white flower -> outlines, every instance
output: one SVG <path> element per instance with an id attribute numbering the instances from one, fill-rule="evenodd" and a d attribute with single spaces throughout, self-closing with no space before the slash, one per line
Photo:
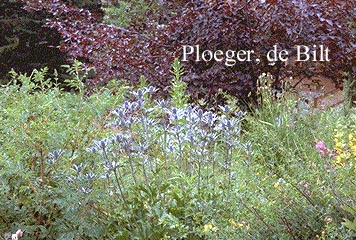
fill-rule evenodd
<path id="1" fill-rule="evenodd" d="M 21 237 L 23 236 L 23 231 L 20 229 L 18 229 L 16 233 L 11 235 L 11 239 L 13 240 L 17 240 Z"/>

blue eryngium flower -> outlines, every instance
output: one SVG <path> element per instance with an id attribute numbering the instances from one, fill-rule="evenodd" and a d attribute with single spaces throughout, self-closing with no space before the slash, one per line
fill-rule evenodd
<path id="1" fill-rule="evenodd" d="M 95 174 L 91 172 L 86 174 L 85 173 L 85 177 L 90 180 L 94 178 L 95 176 Z"/>
<path id="2" fill-rule="evenodd" d="M 188 132 L 186 138 L 187 141 L 191 143 L 196 143 L 197 139 L 192 132 Z"/>
<path id="3" fill-rule="evenodd" d="M 53 165 L 56 163 L 55 159 L 48 159 L 47 162 L 48 164 Z"/>
<path id="4" fill-rule="evenodd" d="M 138 98 L 136 99 L 142 99 L 142 98 L 144 94 L 145 93 L 141 90 L 143 89 L 139 89 L 136 91 L 132 91 L 131 93 L 136 97 Z"/>
<path id="5" fill-rule="evenodd" d="M 242 111 L 240 109 L 237 113 L 236 111 L 236 114 L 235 114 L 238 119 L 240 119 L 246 114 Z"/>
<path id="6" fill-rule="evenodd" d="M 127 110 L 131 110 L 131 103 L 130 105 L 129 101 L 126 100 L 123 105 L 123 107 Z"/>
<path id="7" fill-rule="evenodd" d="M 141 98 L 137 100 L 138 108 L 142 108 L 144 105 L 144 100 Z"/>
<path id="8" fill-rule="evenodd" d="M 145 89 L 145 93 L 149 93 L 150 94 L 155 92 L 159 90 L 158 89 L 152 86 L 149 86 L 149 87 Z"/>
<path id="9" fill-rule="evenodd" d="M 93 147 L 89 149 L 90 154 L 91 153 L 95 153 L 98 152 L 98 149 L 95 147 Z"/>
<path id="10" fill-rule="evenodd" d="M 74 170 L 78 173 L 80 173 L 82 169 L 82 164 L 76 165 L 75 163 L 73 166 Z"/>
<path id="11" fill-rule="evenodd" d="M 232 128 L 233 126 L 233 125 L 231 121 L 232 120 L 227 119 L 226 116 L 223 116 L 221 122 L 222 127 L 224 130 L 228 130 Z"/>
<path id="12" fill-rule="evenodd" d="M 157 106 L 161 108 L 162 109 L 166 107 L 166 103 L 165 100 L 160 100 L 156 101 Z"/>
<path id="13" fill-rule="evenodd" d="M 103 140 L 95 141 L 94 140 L 94 144 L 95 144 L 97 148 L 104 150 L 107 148 L 110 143 L 110 140 L 108 139 L 101 139 Z"/>
<path id="14" fill-rule="evenodd" d="M 231 108 L 227 105 L 223 106 L 219 106 L 219 107 L 225 115 L 226 114 L 227 114 L 231 112 Z"/>
<path id="15" fill-rule="evenodd" d="M 201 118 L 203 117 L 203 113 L 204 113 L 202 109 L 199 109 L 197 113 L 198 117 Z"/>
<path id="16" fill-rule="evenodd" d="M 124 138 L 122 134 L 118 134 L 113 137 L 113 142 L 120 143 L 123 139 Z"/>
<path id="17" fill-rule="evenodd" d="M 90 188 L 81 187 L 80 189 L 80 193 L 81 192 L 85 194 L 88 194 L 92 192 L 92 190 L 94 189 Z"/>
<path id="18" fill-rule="evenodd" d="M 105 174 L 100 176 L 101 179 L 109 179 L 111 176 L 111 174 L 107 172 Z"/>
<path id="19" fill-rule="evenodd" d="M 119 108 L 117 110 L 116 108 L 113 112 L 112 110 L 112 114 L 117 116 L 118 117 L 120 118 L 118 119 L 123 119 L 126 115 L 126 113 L 123 109 Z"/>
<path id="20" fill-rule="evenodd" d="M 116 169 L 116 168 L 120 166 L 120 163 L 115 161 L 110 161 L 112 162 L 107 162 L 105 163 L 105 167 L 107 170 L 108 171 L 112 171 Z"/>
<path id="21" fill-rule="evenodd" d="M 215 114 L 214 114 L 210 111 L 207 112 L 203 114 L 203 118 L 202 121 L 210 127 L 212 127 L 215 121 L 216 121 L 216 117 Z"/>
<path id="22" fill-rule="evenodd" d="M 51 151 L 48 155 L 48 157 L 54 160 L 58 159 L 64 152 L 64 151 L 60 149 L 61 150 L 56 150 L 52 152 Z"/>

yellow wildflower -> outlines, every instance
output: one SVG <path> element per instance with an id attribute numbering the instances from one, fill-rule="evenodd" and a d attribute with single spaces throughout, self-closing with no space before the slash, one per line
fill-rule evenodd
<path id="1" fill-rule="evenodd" d="M 350 133 L 348 136 L 349 141 L 353 141 L 354 138 L 352 134 Z"/>
<path id="2" fill-rule="evenodd" d="M 341 133 L 337 133 L 334 135 L 335 139 L 339 139 L 342 138 L 343 135 Z"/>
<path id="3" fill-rule="evenodd" d="M 351 148 L 352 153 L 355 157 L 356 155 L 356 147 L 354 144 Z"/>
<path id="4" fill-rule="evenodd" d="M 213 226 L 211 224 L 207 224 L 205 225 L 204 226 L 204 232 L 206 233 L 210 231 L 211 229 L 212 231 Z"/>
<path id="5" fill-rule="evenodd" d="M 342 153 L 342 149 L 340 148 L 336 148 L 335 146 L 335 150 L 336 154 L 341 154 Z"/>
<path id="6" fill-rule="evenodd" d="M 279 181 L 276 181 L 274 184 L 274 188 L 279 189 L 277 190 L 282 190 L 281 186 L 280 185 Z"/>
<path id="7" fill-rule="evenodd" d="M 231 218 L 230 217 L 229 222 L 234 230 L 235 229 L 237 228 L 237 225 L 235 221 Z"/>
<path id="8" fill-rule="evenodd" d="M 247 224 L 246 227 L 247 230 L 250 230 L 250 224 Z"/>
<path id="9" fill-rule="evenodd" d="M 204 226 L 204 232 L 207 233 L 211 230 L 211 231 L 216 232 L 218 229 L 211 224 L 207 224 L 205 225 Z"/>

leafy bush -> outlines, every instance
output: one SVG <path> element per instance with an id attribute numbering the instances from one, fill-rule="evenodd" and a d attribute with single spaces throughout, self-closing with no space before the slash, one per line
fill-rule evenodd
<path id="1" fill-rule="evenodd" d="M 54 29 L 43 27 L 47 19 L 51 17 L 47 12 L 29 12 L 23 9 L 24 5 L 23 1 L 14 1 L 6 0 L 0 2 L 0 16 L 1 20 L 0 27 L 1 36 L 0 37 L 0 78 L 2 84 L 11 78 L 7 73 L 12 69 L 24 73 L 24 72 L 31 73 L 34 68 L 40 69 L 46 66 L 53 70 L 61 65 L 66 63 L 68 59 L 66 54 L 59 51 L 56 47 L 60 43 L 61 37 L 59 33 Z"/>
<path id="2" fill-rule="evenodd" d="M 152 102 L 149 96 L 156 90 L 150 87 L 132 92 L 134 99 L 125 102 L 111 113 L 115 116 L 112 123 L 115 129 L 115 135 L 94 142 L 91 152 L 100 154 L 102 161 L 107 191 L 115 196 L 116 201 L 111 202 L 109 218 L 109 238 L 148 239 L 203 239 L 215 227 L 204 231 L 218 215 L 232 218 L 226 209 L 232 209 L 233 200 L 232 191 L 235 184 L 234 167 L 240 156 L 238 146 L 232 143 L 239 143 L 241 118 L 230 118 L 227 114 L 233 114 L 228 107 L 224 107 L 225 115 L 219 116 L 209 111 L 205 111 L 187 106 L 184 102 L 183 88 L 173 85 L 173 104 L 164 101 Z M 179 76 L 182 72 L 177 60 L 172 71 L 176 77 L 174 83 L 179 85 Z"/>
<path id="3" fill-rule="evenodd" d="M 95 162 L 89 160 L 86 149 L 92 140 L 103 135 L 106 131 L 103 125 L 102 119 L 112 107 L 122 100 L 120 94 L 115 96 L 110 94 L 108 90 L 103 90 L 101 99 L 95 94 L 86 99 L 83 95 L 75 95 L 61 91 L 53 79 L 47 79 L 47 68 L 40 71 L 36 70 L 29 76 L 12 72 L 14 84 L 8 85 L 1 88 L 0 113 L 1 124 L 0 129 L 0 184 L 0 233 L 14 232 L 19 228 L 25 231 L 25 235 L 33 239 L 73 239 L 98 238 L 99 231 L 103 229 L 103 222 L 97 219 L 97 213 L 92 210 L 98 202 L 100 195 L 87 197 L 84 190 L 93 183 L 89 175 L 79 181 L 77 185 L 71 183 L 76 176 L 76 172 L 73 166 L 86 162 L 90 168 L 81 171 L 88 171 L 95 166 Z"/>
<path id="4" fill-rule="evenodd" d="M 176 61 L 172 71 L 175 78 L 170 99 L 164 100 L 152 98 L 157 88 L 145 85 L 145 80 L 141 77 L 141 88 L 117 87 L 117 82 L 111 82 L 112 88 L 103 88 L 89 96 L 85 95 L 87 85 L 82 83 L 84 76 L 80 75 L 81 66 L 79 62 L 67 67 L 68 74 L 73 76 L 67 82 L 77 89 L 76 93 L 62 92 L 52 79 L 46 79 L 46 69 L 35 71 L 29 76 L 13 73 L 15 84 L 1 87 L 0 112 L 0 231 L 5 236 L 21 227 L 24 231 L 24 238 L 31 239 L 311 239 L 355 239 L 354 224 L 354 165 L 346 165 L 353 159 L 343 159 L 344 165 L 338 164 L 340 153 L 349 151 L 348 129 L 340 126 L 353 126 L 353 119 L 343 118 L 339 109 L 316 112 L 307 109 L 285 91 L 277 100 L 270 89 L 273 82 L 271 75 L 261 75 L 258 80 L 257 94 L 260 107 L 252 113 L 242 112 L 233 105 L 220 106 L 216 112 L 201 109 L 187 104 L 184 85 L 179 78 L 182 73 L 182 66 Z M 332 146 L 336 127 L 342 148 L 334 153 Z"/>
<path id="5" fill-rule="evenodd" d="M 170 85 L 169 69 L 174 59 L 182 56 L 182 46 L 199 44 L 201 49 L 218 50 L 245 50 L 250 49 L 255 51 L 253 58 L 259 58 L 260 62 L 242 62 L 231 67 L 225 66 L 223 62 L 195 62 L 191 58 L 185 67 L 186 74 L 183 80 L 188 83 L 188 90 L 194 99 L 206 98 L 212 101 L 215 93 L 222 89 L 245 100 L 251 91 L 255 93 L 258 75 L 269 71 L 275 76 L 276 88 L 280 87 L 280 79 L 285 76 L 302 74 L 309 76 L 316 73 L 321 73 L 334 79 L 340 79 L 343 71 L 352 73 L 355 60 L 354 34 L 348 24 L 355 17 L 351 14 L 355 8 L 355 1 L 329 1 L 327 4 L 318 0 L 310 0 L 299 3 L 292 1 L 250 1 L 246 2 L 214 1 L 206 1 L 182 2 L 186 4 L 169 4 L 174 1 L 165 1 L 170 7 L 164 14 L 169 20 L 160 25 L 155 14 L 147 18 L 143 25 L 124 28 L 100 23 L 88 12 L 62 4 L 50 2 L 39 4 L 35 1 L 29 1 L 29 7 L 54 14 L 59 17 L 47 24 L 59 31 L 65 40 L 61 45 L 61 49 L 76 58 L 84 60 L 90 65 L 94 66 L 98 72 L 96 82 L 104 82 L 114 78 L 124 78 L 136 83 L 141 75 L 145 76 L 152 85 L 167 91 Z M 300 44 L 310 46 L 323 44 L 329 47 L 332 61 L 317 66 L 305 63 L 300 66 L 287 65 L 277 62 L 272 66 L 266 59 L 266 53 L 277 43 L 279 48 L 293 50 L 294 45 Z"/>
<path id="6" fill-rule="evenodd" d="M 334 147 L 336 154 L 333 163 L 335 170 L 336 179 L 340 181 L 334 182 L 342 189 L 337 193 L 345 211 L 350 215 L 343 224 L 348 228 L 356 232 L 356 211 L 355 213 L 356 205 L 356 200 L 355 193 L 356 189 L 353 181 L 355 173 L 356 148 L 356 138 L 355 114 L 353 110 L 347 117 L 346 119 L 340 119 L 337 124 L 335 130 L 334 143 Z"/>
<path id="7" fill-rule="evenodd" d="M 253 185 L 258 189 L 258 193 L 251 191 L 247 192 L 248 199 L 254 199 L 253 203 L 248 203 L 249 207 L 255 207 L 257 220 L 264 223 L 262 230 L 268 239 L 278 238 L 289 239 L 347 239 L 351 238 L 356 235 L 341 225 L 343 218 L 348 215 L 342 210 L 343 202 L 350 201 L 351 195 L 347 196 L 346 192 L 348 188 L 341 183 L 346 179 L 354 179 L 351 175 L 345 175 L 340 171 L 335 169 L 335 155 L 320 139 L 326 141 L 331 147 L 333 136 L 333 127 L 342 114 L 341 109 L 333 109 L 322 112 L 315 112 L 308 110 L 286 92 L 279 100 L 273 98 L 268 87 L 269 77 L 265 76 L 258 80 L 261 84 L 259 88 L 262 105 L 252 116 L 247 116 L 247 125 L 245 136 L 251 143 L 250 169 L 254 169 L 252 175 L 258 175 L 259 180 L 248 184 Z"/>
<path id="8" fill-rule="evenodd" d="M 116 1 L 113 3 L 109 4 L 103 8 L 105 12 L 104 22 L 109 24 L 113 24 L 120 27 L 128 27 L 134 24 L 138 27 L 143 25 L 148 14 L 149 15 L 153 15 L 159 9 L 159 5 L 158 1 L 152 0 L 149 1 L 145 0 L 139 0 L 134 2 L 130 1 Z"/>

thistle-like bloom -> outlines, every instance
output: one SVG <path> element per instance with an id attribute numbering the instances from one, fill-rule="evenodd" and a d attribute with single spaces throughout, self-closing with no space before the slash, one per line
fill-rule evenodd
<path id="1" fill-rule="evenodd" d="M 48 154 L 48 157 L 54 160 L 58 159 L 64 152 L 63 150 L 56 150 Z"/>
<path id="2" fill-rule="evenodd" d="M 227 114 L 231 112 L 231 108 L 227 105 L 223 106 L 219 106 L 219 107 L 225 115 L 226 114 Z"/>
<path id="3" fill-rule="evenodd" d="M 113 109 L 112 114 L 113 114 L 120 118 L 121 119 L 123 119 L 125 116 L 125 111 L 119 108 L 114 110 Z"/>
<path id="4" fill-rule="evenodd" d="M 202 109 L 199 109 L 197 113 L 198 117 L 201 118 L 203 117 L 203 113 L 204 113 Z"/>
<path id="5" fill-rule="evenodd" d="M 239 119 L 241 119 L 245 114 L 246 113 L 240 110 L 239 111 L 235 113 L 235 116 Z"/>
<path id="6" fill-rule="evenodd" d="M 131 103 L 130 105 L 129 101 L 126 100 L 123 105 L 123 107 L 127 110 L 131 110 Z"/>
<path id="7" fill-rule="evenodd" d="M 165 100 L 157 100 L 155 101 L 157 106 L 162 109 L 164 109 L 165 108 L 167 104 L 166 104 Z"/>
<path id="8" fill-rule="evenodd" d="M 215 114 L 214 114 L 210 111 L 207 112 L 203 114 L 203 119 L 202 119 L 204 123 L 205 123 L 210 127 L 212 127 L 215 121 L 216 121 L 216 117 Z"/>
<path id="9" fill-rule="evenodd" d="M 104 163 L 105 165 L 106 170 L 108 171 L 112 171 L 116 169 L 116 168 L 120 166 L 120 163 L 116 161 L 111 161 L 113 162 L 108 162 Z"/>
<path id="10" fill-rule="evenodd" d="M 80 173 L 82 169 L 82 164 L 76 165 L 75 163 L 73 166 L 74 170 L 78 173 Z"/>
<path id="11" fill-rule="evenodd" d="M 90 153 L 94 153 L 98 152 L 98 149 L 95 147 L 93 147 L 88 150 Z"/>
<path id="12" fill-rule="evenodd" d="M 231 121 L 232 120 L 227 119 L 226 116 L 222 116 L 221 124 L 223 129 L 228 130 L 232 128 L 233 126 L 233 125 Z"/>
<path id="13" fill-rule="evenodd" d="M 86 174 L 85 173 L 85 177 L 89 180 L 93 179 L 95 176 L 95 174 L 91 172 Z"/>
<path id="14" fill-rule="evenodd" d="M 149 86 L 149 87 L 145 89 L 145 93 L 149 93 L 150 94 L 155 92 L 159 90 L 158 89 L 152 86 Z"/>
<path id="15" fill-rule="evenodd" d="M 196 143 L 197 141 L 197 139 L 192 132 L 188 132 L 186 136 L 186 141 L 187 141 L 191 143 Z"/>
<path id="16" fill-rule="evenodd" d="M 136 97 L 139 99 L 141 99 L 143 97 L 144 93 L 142 90 L 143 89 L 139 89 L 136 91 L 132 91 L 131 93 Z"/>
<path id="17" fill-rule="evenodd" d="M 141 98 L 137 100 L 138 107 L 139 109 L 143 107 L 144 105 L 144 100 Z"/>
<path id="18" fill-rule="evenodd" d="M 108 146 L 110 144 L 110 140 L 108 139 L 101 139 L 103 140 L 95 141 L 94 142 L 94 143 L 97 148 L 105 150 Z"/>
<path id="19" fill-rule="evenodd" d="M 92 188 L 88 188 L 82 187 L 78 190 L 82 193 L 87 194 L 91 193 L 93 189 Z"/>

